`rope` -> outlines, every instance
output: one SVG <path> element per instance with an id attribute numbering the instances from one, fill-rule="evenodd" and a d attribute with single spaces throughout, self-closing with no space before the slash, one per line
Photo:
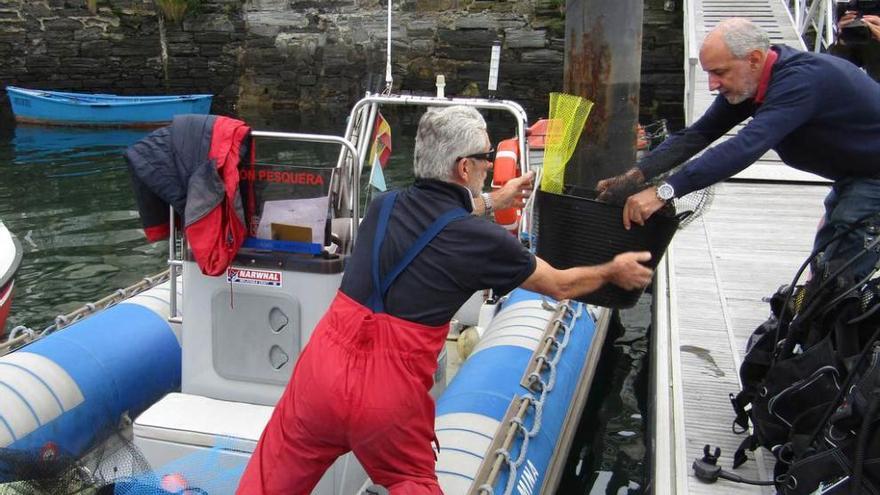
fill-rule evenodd
<path id="1" fill-rule="evenodd" d="M 118 289 L 109 295 L 97 301 L 87 303 L 72 312 L 55 317 L 52 324 L 38 332 L 24 325 L 14 327 L 4 342 L 0 342 L 0 356 L 12 351 L 30 342 L 34 341 L 83 319 L 99 311 L 113 306 L 127 299 L 167 281 L 170 277 L 170 269 L 158 274 L 148 277 L 124 289 Z"/>
<path id="2" fill-rule="evenodd" d="M 537 360 L 542 360 L 546 365 L 548 380 L 544 381 L 540 367 L 538 372 L 530 374 L 529 378 L 530 384 L 537 384 L 540 391 L 540 398 L 536 398 L 534 393 L 528 393 L 520 397 L 520 401 L 529 401 L 529 407 L 534 407 L 534 420 L 531 429 L 527 429 L 524 423 L 524 417 L 516 416 L 510 419 L 509 425 L 516 428 L 517 433 L 522 433 L 523 439 L 516 460 L 512 460 L 510 452 L 506 449 L 500 448 L 495 451 L 496 459 L 501 456 L 508 468 L 509 473 L 503 495 L 511 495 L 520 468 L 525 462 L 530 439 L 536 436 L 541 430 L 543 414 L 543 405 L 548 394 L 554 388 L 557 374 L 558 364 L 562 356 L 562 352 L 569 344 L 572 331 L 578 320 L 583 314 L 583 304 L 579 304 L 576 312 L 570 305 L 565 304 L 563 314 L 548 323 L 554 326 L 558 321 L 562 337 L 561 341 L 552 335 L 548 336 L 552 343 L 553 357 L 548 360 L 543 356 L 539 356 Z M 495 480 L 489 480 L 478 488 L 478 493 L 494 494 L 492 486 Z M 564 321 L 565 317 L 570 315 L 570 320 L 567 325 Z M 529 412 L 526 408 L 524 415 Z"/>

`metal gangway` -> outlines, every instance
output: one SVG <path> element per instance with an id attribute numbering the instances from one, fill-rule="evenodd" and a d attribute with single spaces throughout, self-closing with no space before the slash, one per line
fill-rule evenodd
<path id="1" fill-rule="evenodd" d="M 732 471 L 732 457 L 744 436 L 731 433 L 734 414 L 727 394 L 740 391 L 738 371 L 749 335 L 769 314 L 769 305 L 762 300 L 791 279 L 812 248 L 812 239 L 823 211 L 821 202 L 828 190 L 828 180 L 785 166 L 773 151 L 730 180 L 713 186 L 711 206 L 676 235 L 656 273 L 652 351 L 653 492 L 658 494 L 775 493 L 775 489 L 720 480 L 712 485 L 701 482 L 692 475 L 691 463 L 702 455 L 704 444 L 722 448 L 721 466 L 745 478 L 768 480 L 773 476 L 773 457 L 749 454 L 749 462 Z M 684 0 L 685 121 L 689 125 L 703 114 L 716 96 L 708 92 L 708 78 L 699 65 L 699 47 L 705 35 L 725 17 L 747 17 L 767 31 L 772 43 L 819 51 L 827 47 L 833 40 L 832 0 Z M 808 31 L 814 42 L 807 46 L 804 36 Z M 741 126 L 719 139 L 731 138 Z"/>

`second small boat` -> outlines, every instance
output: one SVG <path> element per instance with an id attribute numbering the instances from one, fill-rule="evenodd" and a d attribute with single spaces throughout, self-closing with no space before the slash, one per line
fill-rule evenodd
<path id="1" fill-rule="evenodd" d="M 89 126 L 154 127 L 170 122 L 176 114 L 209 114 L 213 95 L 203 94 L 153 96 L 121 96 L 106 94 L 91 94 L 29 89 L 7 86 L 6 90 L 17 122 L 48 125 Z"/>

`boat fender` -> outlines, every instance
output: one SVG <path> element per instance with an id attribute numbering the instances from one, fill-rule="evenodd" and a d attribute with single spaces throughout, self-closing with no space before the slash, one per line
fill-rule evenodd
<path id="1" fill-rule="evenodd" d="M 517 138 L 511 138 L 499 142 L 493 167 L 493 177 L 492 186 L 493 190 L 499 189 L 510 180 L 520 176 L 519 163 L 519 150 Z M 506 209 L 496 210 L 494 214 L 495 222 L 509 231 L 514 235 L 517 235 L 521 213 L 519 209 L 511 207 Z"/>
<path id="2" fill-rule="evenodd" d="M 480 340 L 480 334 L 477 327 L 468 327 L 461 332 L 456 342 L 458 354 L 462 361 L 466 359 L 472 352 Z"/>

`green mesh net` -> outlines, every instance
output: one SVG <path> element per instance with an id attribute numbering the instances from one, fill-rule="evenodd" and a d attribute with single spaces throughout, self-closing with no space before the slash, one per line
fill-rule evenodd
<path id="1" fill-rule="evenodd" d="M 550 93 L 550 103 L 549 118 L 542 176 L 540 187 L 542 191 L 560 194 L 563 190 L 565 167 L 576 148 L 587 118 L 593 106 L 593 102 L 579 96 L 561 93 Z"/>

